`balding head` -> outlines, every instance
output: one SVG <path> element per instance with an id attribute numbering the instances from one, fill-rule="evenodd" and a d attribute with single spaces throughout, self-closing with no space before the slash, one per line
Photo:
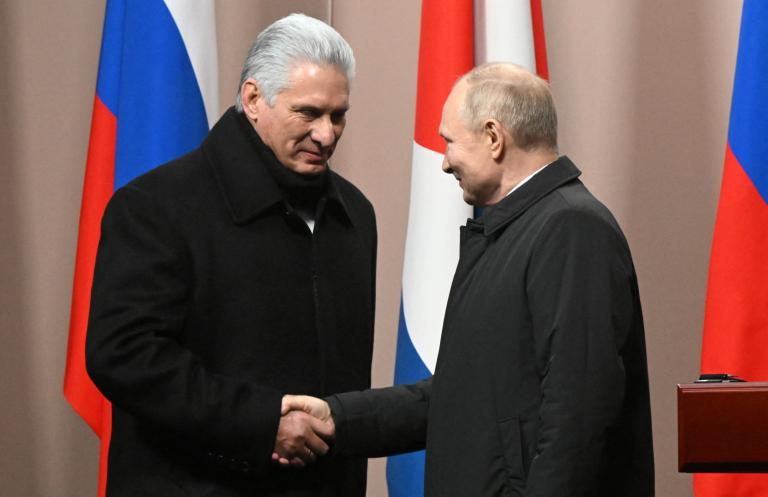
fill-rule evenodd
<path id="1" fill-rule="evenodd" d="M 466 90 L 460 110 L 460 115 L 470 129 L 478 133 L 488 119 L 498 120 L 511 136 L 515 146 L 525 151 L 542 150 L 557 152 L 557 118 L 552 96 L 547 82 L 523 68 L 512 63 L 488 63 L 477 67 L 462 77 L 456 84 L 466 84 Z"/>

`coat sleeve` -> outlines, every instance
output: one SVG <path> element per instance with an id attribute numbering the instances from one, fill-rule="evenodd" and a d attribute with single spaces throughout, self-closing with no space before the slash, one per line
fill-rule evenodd
<path id="1" fill-rule="evenodd" d="M 584 497 L 600 494 L 598 476 L 605 465 L 606 444 L 621 412 L 626 389 L 626 377 L 623 350 L 631 333 L 642 333 L 642 324 L 635 321 L 640 312 L 633 266 L 626 243 L 619 229 L 608 216 L 589 210 L 571 210 L 556 214 L 543 226 L 532 253 L 526 283 L 533 328 L 536 359 L 541 381 L 540 429 L 529 471 L 524 496 L 529 497 Z"/>
<path id="2" fill-rule="evenodd" d="M 326 399 L 330 405 L 336 427 L 336 441 L 333 449 L 335 454 L 343 456 L 357 456 L 378 457 L 392 455 L 424 449 L 426 440 L 427 418 L 431 388 L 431 378 L 413 384 L 332 395 Z"/>
<path id="3" fill-rule="evenodd" d="M 200 358 L 183 345 L 181 334 L 191 296 L 193 278 L 205 276 L 194 275 L 187 247 L 154 197 L 130 184 L 116 193 L 105 211 L 94 276 L 86 349 L 87 369 L 94 383 L 113 404 L 137 419 L 145 426 L 170 439 L 174 445 L 188 448 L 234 469 L 258 472 L 269 464 L 279 420 L 281 393 L 234 377 L 217 374 L 206 369 Z"/>

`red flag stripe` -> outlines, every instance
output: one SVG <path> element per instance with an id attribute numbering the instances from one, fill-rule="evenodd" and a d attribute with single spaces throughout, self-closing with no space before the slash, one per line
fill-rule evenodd
<path id="1" fill-rule="evenodd" d="M 758 191 L 733 154 L 729 146 L 726 152 L 724 171 L 711 255 L 704 327 L 701 368 L 704 373 L 727 372 L 752 381 L 768 381 L 763 355 L 754 355 L 755 350 L 768 350 L 768 305 L 755 305 L 756 302 L 768 303 L 768 265 L 765 261 L 765 249 L 768 245 L 768 208 Z M 724 330 L 738 330 L 738 332 L 728 332 Z"/>
<path id="2" fill-rule="evenodd" d="M 542 78 L 549 80 L 548 63 L 547 59 L 546 44 L 544 29 L 543 12 L 541 0 L 531 0 L 532 27 L 533 33 L 534 49 L 537 74 Z"/>
<path id="3" fill-rule="evenodd" d="M 104 429 L 102 417 L 105 400 L 88 376 L 85 367 L 85 343 L 94 266 L 100 233 L 101 218 L 107 203 L 113 192 L 114 178 L 114 164 L 117 120 L 97 96 L 94 102 L 90 139 L 87 158 L 79 227 L 70 324 L 70 330 L 64 386 L 64 395 L 73 407 L 100 437 Z"/>
<path id="4" fill-rule="evenodd" d="M 416 110 L 415 141 L 420 145 L 439 153 L 444 153 L 445 146 L 438 133 L 443 104 L 457 78 L 472 69 L 474 64 L 473 23 L 473 0 L 424 0 L 422 4 L 421 32 L 419 57 Z"/>

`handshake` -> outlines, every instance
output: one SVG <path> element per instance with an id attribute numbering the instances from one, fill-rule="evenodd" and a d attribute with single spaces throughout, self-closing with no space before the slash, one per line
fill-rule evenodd
<path id="1" fill-rule="evenodd" d="M 329 449 L 329 443 L 335 439 L 335 425 L 328 405 L 323 399 L 302 395 L 286 395 L 282 397 L 281 416 L 276 437 L 272 460 L 282 466 L 303 467 L 314 462 L 318 455 L 325 455 Z"/>

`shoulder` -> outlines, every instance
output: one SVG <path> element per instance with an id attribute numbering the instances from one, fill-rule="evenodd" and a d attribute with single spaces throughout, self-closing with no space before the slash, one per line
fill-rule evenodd
<path id="1" fill-rule="evenodd" d="M 373 207 L 368 198 L 352 183 L 334 171 L 331 171 L 331 177 L 343 201 L 351 216 L 363 216 L 367 217 L 369 221 L 375 222 L 375 215 Z"/>
<path id="2" fill-rule="evenodd" d="M 183 192 L 201 182 L 206 180 L 205 166 L 206 160 L 199 148 L 184 155 L 152 169 L 130 181 L 124 186 L 158 194 L 170 194 L 176 191 Z"/>
<path id="3" fill-rule="evenodd" d="M 554 219 L 563 217 L 575 222 L 594 223 L 605 225 L 618 230 L 618 224 L 615 218 L 608 208 L 589 191 L 581 181 L 575 180 L 553 191 L 548 209 L 550 216 Z"/>
<path id="4" fill-rule="evenodd" d="M 138 208 L 143 205 L 166 206 L 174 210 L 172 206 L 183 207 L 188 207 L 191 201 L 198 202 L 203 191 L 210 190 L 214 183 L 206 165 L 206 160 L 199 148 L 180 157 L 152 169 L 138 176 L 116 190 L 109 203 L 128 203 Z"/>
<path id="5" fill-rule="evenodd" d="M 541 229 L 540 234 L 545 237 L 554 236 L 562 238 L 572 238 L 581 239 L 591 244 L 608 242 L 626 246 L 626 241 L 623 233 L 617 221 L 609 209 L 588 190 L 581 181 L 575 180 L 554 190 L 545 200 L 540 207 L 541 223 Z"/>
<path id="6" fill-rule="evenodd" d="M 330 172 L 333 181 L 338 189 L 344 201 L 358 205 L 364 205 L 372 209 L 372 206 L 370 202 L 360 189 L 344 177 L 334 171 Z"/>

